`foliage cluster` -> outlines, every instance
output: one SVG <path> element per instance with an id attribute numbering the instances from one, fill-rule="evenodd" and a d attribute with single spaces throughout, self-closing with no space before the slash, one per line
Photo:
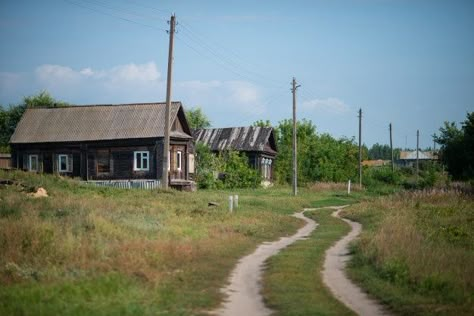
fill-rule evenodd
<path id="1" fill-rule="evenodd" d="M 55 99 L 46 91 L 42 91 L 36 95 L 25 97 L 22 103 L 15 105 L 11 105 L 7 108 L 0 106 L 0 152 L 9 152 L 9 141 L 11 136 L 14 132 L 16 126 L 24 112 L 27 108 L 36 107 L 48 107 L 67 106 L 67 103 Z"/>
<path id="2" fill-rule="evenodd" d="M 470 180 L 474 179 L 474 112 L 467 113 L 467 117 L 460 130 L 454 122 L 445 122 L 443 127 L 440 128 L 440 135 L 434 135 L 436 142 L 441 145 L 440 152 L 441 159 L 447 167 L 448 171 L 453 178 L 457 180 Z"/>
<path id="3" fill-rule="evenodd" d="M 311 121 L 305 120 L 297 121 L 298 165 L 298 174 L 299 184 L 304 185 L 312 182 L 321 181 L 327 181 L 340 182 L 355 178 L 357 174 L 358 149 L 353 140 L 345 138 L 336 139 L 328 134 L 316 134 L 316 128 Z M 291 183 L 292 175 L 292 120 L 282 120 L 275 129 L 278 151 L 276 167 L 276 174 L 277 180 L 281 183 Z"/>
<path id="4" fill-rule="evenodd" d="M 200 107 L 196 107 L 194 108 L 190 108 L 185 111 L 187 120 L 190 128 L 193 129 L 208 128 L 212 125 L 209 119 L 204 113 Z"/>
<path id="5" fill-rule="evenodd" d="M 378 143 L 376 143 L 372 145 L 372 146 L 368 151 L 368 159 L 373 160 L 379 160 L 377 159 L 386 160 L 391 160 L 391 150 L 390 146 L 386 144 L 382 145 Z M 399 159 L 401 150 L 398 148 L 394 148 L 394 159 Z"/>
<path id="6" fill-rule="evenodd" d="M 364 224 L 364 230 L 354 249 L 355 255 L 350 268 L 350 274 L 368 290 L 400 314 L 409 315 L 471 315 L 474 308 L 472 297 L 474 289 L 474 266 L 470 263 L 474 262 L 474 235 L 472 229 L 472 213 L 474 202 L 471 196 L 463 195 L 454 191 L 433 190 L 425 191 L 403 192 L 369 201 L 363 201 L 344 212 L 346 216 Z"/>
<path id="7" fill-rule="evenodd" d="M 202 143 L 196 143 L 196 150 L 197 161 L 196 174 L 196 178 L 199 188 L 206 189 L 214 189 L 253 188 L 257 187 L 260 183 L 260 177 L 257 171 L 249 166 L 248 161 L 248 157 L 243 153 L 239 153 L 235 151 L 226 151 L 222 152 L 217 155 L 211 152 L 210 148 Z"/>

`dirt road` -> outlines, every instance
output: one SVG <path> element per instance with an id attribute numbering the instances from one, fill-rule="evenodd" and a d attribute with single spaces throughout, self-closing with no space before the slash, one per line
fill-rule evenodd
<path id="1" fill-rule="evenodd" d="M 230 284 L 222 290 L 228 297 L 219 309 L 215 310 L 211 314 L 226 316 L 240 316 L 244 315 L 259 316 L 264 316 L 269 315 L 273 312 L 265 306 L 261 294 L 261 282 L 263 265 L 266 260 L 297 240 L 302 239 L 310 235 L 317 225 L 314 221 L 304 216 L 302 212 L 292 215 L 306 221 L 306 225 L 299 229 L 296 234 L 289 237 L 284 237 L 274 242 L 269 242 L 261 244 L 253 253 L 241 259 L 233 271 L 229 280 Z"/>
<path id="2" fill-rule="evenodd" d="M 347 262 L 350 258 L 348 251 L 348 244 L 359 235 L 362 229 L 361 224 L 340 217 L 339 214 L 342 209 L 341 207 L 331 215 L 340 218 L 351 226 L 352 231 L 326 251 L 323 274 L 323 281 L 329 288 L 335 297 L 358 314 L 366 316 L 389 315 L 376 301 L 370 298 L 357 286 L 350 281 L 346 276 L 344 270 Z"/>

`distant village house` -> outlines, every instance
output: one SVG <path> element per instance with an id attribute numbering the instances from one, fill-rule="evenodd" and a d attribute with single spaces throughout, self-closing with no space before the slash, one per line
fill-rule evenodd
<path id="1" fill-rule="evenodd" d="M 416 163 L 417 157 L 417 152 L 416 150 L 414 151 L 401 151 L 400 153 L 400 157 L 396 162 L 396 164 L 400 167 L 414 167 Z M 418 157 L 419 163 L 423 163 L 429 161 L 438 161 L 438 153 L 434 151 L 420 151 L 419 149 L 418 153 Z"/>

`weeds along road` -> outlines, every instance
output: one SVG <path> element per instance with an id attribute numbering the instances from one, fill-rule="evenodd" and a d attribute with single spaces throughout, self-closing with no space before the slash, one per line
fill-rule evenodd
<path id="1" fill-rule="evenodd" d="M 251 254 L 240 259 L 230 276 L 230 284 L 222 290 L 228 297 L 219 309 L 210 313 L 224 316 L 260 315 L 264 316 L 269 315 L 273 312 L 265 306 L 260 292 L 263 266 L 266 260 L 277 253 L 282 249 L 293 243 L 310 235 L 317 226 L 316 222 L 304 216 L 304 212 L 296 213 L 292 215 L 306 221 L 306 225 L 299 229 L 296 234 L 289 237 L 283 237 L 274 242 L 267 242 L 262 244 Z"/>
<path id="2" fill-rule="evenodd" d="M 334 245 L 326 251 L 323 273 L 323 281 L 337 299 L 343 303 L 348 307 L 360 315 L 368 316 L 389 315 L 378 302 L 368 297 L 360 288 L 347 278 L 344 270 L 347 262 L 350 258 L 348 246 L 350 242 L 354 240 L 360 233 L 362 229 L 362 224 L 339 217 L 339 213 L 343 210 L 339 206 L 331 216 L 339 218 L 347 223 L 351 226 L 351 231 Z"/>

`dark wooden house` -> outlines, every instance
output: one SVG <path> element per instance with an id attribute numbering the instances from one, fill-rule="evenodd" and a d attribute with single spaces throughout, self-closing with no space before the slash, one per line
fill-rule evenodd
<path id="1" fill-rule="evenodd" d="M 245 153 L 249 160 L 249 165 L 260 171 L 263 180 L 272 181 L 274 173 L 274 164 L 277 153 L 276 143 L 273 128 L 269 127 L 233 127 L 230 128 L 197 129 L 193 131 L 193 137 L 195 142 L 201 142 L 210 147 L 211 151 L 216 153 L 227 150 L 233 150 Z"/>
<path id="2" fill-rule="evenodd" d="M 71 106 L 54 108 L 30 108 L 25 111 L 10 140 L 13 167 L 34 172 L 54 173 L 81 178 L 85 180 L 108 180 L 161 179 L 163 166 L 164 131 L 165 103 L 147 103 L 139 104 Z M 194 159 L 191 132 L 186 119 L 182 104 L 178 102 L 172 102 L 170 114 L 170 153 L 169 176 L 171 186 L 189 180 L 189 174 L 194 172 Z"/>

